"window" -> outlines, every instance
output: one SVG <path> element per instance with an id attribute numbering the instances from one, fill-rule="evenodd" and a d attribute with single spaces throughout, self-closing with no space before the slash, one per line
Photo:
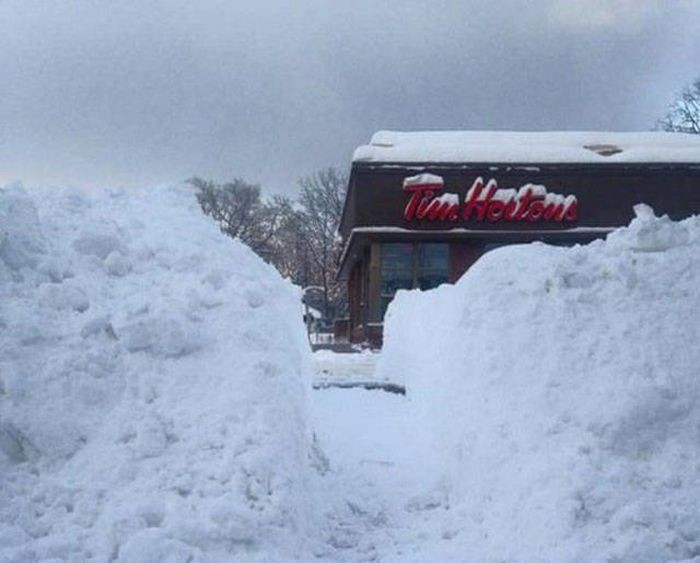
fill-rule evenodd
<path id="1" fill-rule="evenodd" d="M 381 246 L 381 292 L 382 318 L 389 303 L 398 289 L 409 289 L 413 288 L 413 271 L 414 267 L 413 248 L 413 243 L 388 243 Z"/>
<path id="2" fill-rule="evenodd" d="M 423 290 L 433 288 L 448 281 L 449 252 L 447 243 L 386 243 L 381 246 L 381 294 L 382 318 L 389 303 L 393 298 L 397 290 L 419 288 Z"/>
<path id="3" fill-rule="evenodd" d="M 418 256 L 417 281 L 414 286 L 424 290 L 430 289 L 448 281 L 448 265 L 449 261 L 448 252 L 448 245 L 444 243 L 428 243 L 416 245 Z"/>

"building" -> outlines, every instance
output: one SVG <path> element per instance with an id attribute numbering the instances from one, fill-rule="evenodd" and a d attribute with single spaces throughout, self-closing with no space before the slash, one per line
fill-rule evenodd
<path id="1" fill-rule="evenodd" d="M 700 136 L 658 132 L 646 133 L 547 132 L 535 133 L 485 132 L 378 132 L 372 138 L 370 143 L 355 150 L 340 230 L 345 245 L 339 267 L 339 278 L 348 282 L 350 319 L 348 330 L 351 341 L 381 345 L 382 323 L 386 307 L 398 289 L 431 288 L 446 282 L 453 283 L 484 253 L 500 245 L 536 241 L 567 245 L 589 242 L 632 220 L 634 204 L 647 202 L 658 213 L 678 219 L 700 212 Z"/>

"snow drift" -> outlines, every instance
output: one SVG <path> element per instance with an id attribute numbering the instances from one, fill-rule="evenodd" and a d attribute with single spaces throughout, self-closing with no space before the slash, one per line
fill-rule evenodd
<path id="1" fill-rule="evenodd" d="M 91 193 L 54 189 L 24 191 L 20 186 L 0 189 L 0 561 L 207 561 L 237 558 L 276 560 L 299 551 L 310 525 L 307 498 L 308 435 L 305 402 L 309 361 L 297 291 L 246 247 L 223 236 L 199 210 L 192 193 L 183 188 Z"/>
<path id="2" fill-rule="evenodd" d="M 583 247 L 560 248 L 539 244 L 505 247 L 484 255 L 455 286 L 443 286 L 430 292 L 399 292 L 388 313 L 380 373 L 405 373 L 408 394 L 424 414 L 442 451 L 451 509 L 462 527 L 453 556 L 460 561 L 641 561 L 696 560 L 700 553 L 700 222 L 696 217 L 678 223 L 655 217 L 649 207 L 637 206 L 637 218 L 607 238 Z"/>

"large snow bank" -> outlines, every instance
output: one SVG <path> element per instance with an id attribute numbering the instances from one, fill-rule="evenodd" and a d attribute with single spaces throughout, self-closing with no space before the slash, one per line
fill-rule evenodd
<path id="1" fill-rule="evenodd" d="M 201 214 L 192 194 L 183 188 L 85 193 L 73 190 L 32 190 L 10 187 L 0 190 L 0 561 L 62 561 L 175 562 L 265 558 L 276 560 L 299 551 L 310 522 L 306 469 L 309 439 L 306 424 L 306 378 L 310 371 L 297 290 L 244 246 L 223 236 L 215 225 Z"/>
<path id="2" fill-rule="evenodd" d="M 408 395 L 420 406 L 442 450 L 452 511 L 462 527 L 458 561 L 646 561 L 689 560 L 700 555 L 700 246 L 700 221 L 695 217 L 679 223 L 655 217 L 647 207 L 637 207 L 638 218 L 603 241 L 568 249 L 535 244 L 505 247 L 483 256 L 456 285 L 425 292 L 400 292 L 389 308 L 379 373 L 405 373 Z"/>

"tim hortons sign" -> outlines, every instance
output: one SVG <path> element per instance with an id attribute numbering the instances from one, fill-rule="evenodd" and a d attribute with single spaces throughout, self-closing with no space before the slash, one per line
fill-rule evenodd
<path id="1" fill-rule="evenodd" d="M 577 220 L 577 198 L 572 195 L 566 196 L 548 192 L 544 185 L 525 184 L 519 188 L 501 189 L 493 178 L 486 181 L 481 177 L 476 178 L 469 188 L 463 202 L 457 193 L 443 193 L 444 185 L 442 177 L 430 173 L 404 178 L 403 190 L 410 195 L 403 214 L 405 220 L 432 221 L 446 221 L 473 220 L 487 222 L 535 222 L 539 221 L 572 222 Z"/>

